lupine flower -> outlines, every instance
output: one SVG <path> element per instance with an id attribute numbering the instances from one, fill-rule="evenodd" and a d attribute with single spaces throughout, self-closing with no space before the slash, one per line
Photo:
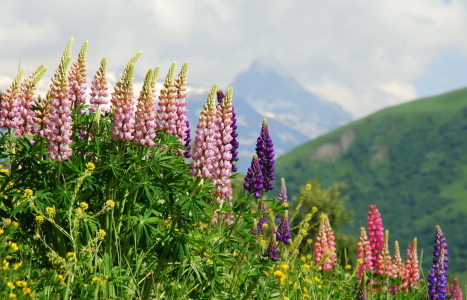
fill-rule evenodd
<path id="1" fill-rule="evenodd" d="M 237 150 L 239 146 L 239 143 L 237 139 L 238 133 L 236 132 L 237 128 L 236 121 L 236 115 L 235 110 L 233 105 L 231 108 L 231 115 L 232 113 L 231 121 L 232 119 L 231 127 L 232 131 L 231 133 L 232 139 L 230 143 L 232 147 L 231 150 L 231 158 L 232 172 L 236 172 L 238 170 L 234 163 L 236 161 L 238 161 L 238 152 Z M 224 93 L 220 90 L 217 91 L 217 97 L 218 103 L 220 106 L 225 96 Z"/>
<path id="2" fill-rule="evenodd" d="M 258 199 L 262 197 L 263 187 L 264 181 L 260 166 L 259 161 L 257 154 L 254 154 L 252 160 L 251 165 L 247 171 L 247 175 L 245 177 L 244 186 L 245 190 L 249 191 L 251 195 L 252 194 Z"/>
<path id="3" fill-rule="evenodd" d="M 174 79 L 174 84 L 176 91 L 176 99 L 175 104 L 177 108 L 176 130 L 176 134 L 179 136 L 181 144 L 188 148 L 184 153 L 184 157 L 188 158 L 192 155 L 189 154 L 190 146 L 190 132 L 186 106 L 187 105 L 186 96 L 187 96 L 186 91 L 187 74 L 188 66 L 188 62 L 185 62 L 182 66 L 181 70 L 177 78 Z"/>
<path id="4" fill-rule="evenodd" d="M 29 77 L 25 79 L 21 85 L 21 90 L 19 98 L 18 107 L 20 110 L 20 114 L 17 118 L 16 124 L 18 129 L 15 134 L 18 136 L 23 136 L 26 134 L 31 134 L 36 133 L 35 124 L 34 120 L 36 115 L 32 108 L 35 104 L 34 97 L 37 85 L 39 81 L 47 70 L 42 64 Z"/>
<path id="5" fill-rule="evenodd" d="M 461 289 L 457 278 L 454 279 L 454 284 L 452 292 L 452 297 L 451 299 L 459 300 L 463 300 L 463 296 L 462 291 Z"/>
<path id="6" fill-rule="evenodd" d="M 156 119 L 157 129 L 160 130 L 166 130 L 169 134 L 177 135 L 177 122 L 178 118 L 177 111 L 178 110 L 177 103 L 177 90 L 174 84 L 174 74 L 176 65 L 174 61 L 171 66 L 168 73 L 164 83 L 163 87 L 160 92 Z"/>
<path id="7" fill-rule="evenodd" d="M 397 275 L 397 278 L 403 278 L 404 276 L 404 263 L 402 262 L 402 258 L 400 254 L 400 250 L 398 241 L 395 241 L 394 250 L 394 268 Z"/>
<path id="8" fill-rule="evenodd" d="M 230 207 L 232 204 L 232 190 L 230 178 L 231 176 L 231 145 L 230 143 L 232 139 L 231 132 L 231 118 L 232 98 L 233 90 L 231 87 L 228 91 L 221 104 L 217 106 L 217 114 L 216 121 L 218 133 L 217 146 L 218 151 L 216 160 L 215 162 L 216 166 L 214 169 L 213 180 L 213 184 L 216 188 L 215 194 L 217 203 L 221 203 L 225 200 L 228 200 Z"/>
<path id="9" fill-rule="evenodd" d="M 359 279 L 360 283 L 359 291 L 358 292 L 356 296 L 355 300 L 367 300 L 366 289 L 366 277 L 364 273 L 363 276 Z"/>
<path id="10" fill-rule="evenodd" d="M 265 203 L 261 203 L 259 207 L 260 213 L 261 213 L 261 217 L 258 223 L 257 224 L 256 228 L 253 228 L 252 233 L 252 234 L 256 235 L 260 234 L 263 235 L 264 233 L 264 227 L 267 222 L 267 210 L 266 205 Z"/>
<path id="11" fill-rule="evenodd" d="M 315 263 L 318 267 L 318 270 L 331 270 L 334 266 L 337 260 L 336 255 L 335 240 L 334 235 L 331 228 L 327 214 L 322 213 L 320 218 L 321 218 L 319 230 L 314 245 L 314 259 Z"/>
<path id="12" fill-rule="evenodd" d="M 281 202 L 288 203 L 288 199 L 286 186 L 284 178 L 281 178 L 281 185 L 279 193 L 279 197 L 278 195 L 277 200 Z"/>
<path id="13" fill-rule="evenodd" d="M 54 74 L 48 95 L 50 98 L 50 106 L 52 107 L 49 111 L 50 114 L 47 119 L 48 126 L 45 133 L 48 138 L 48 156 L 50 159 L 60 161 L 68 159 L 72 152 L 70 145 L 72 141 L 70 138 L 72 134 L 71 117 L 71 106 L 72 104 L 69 98 L 69 86 L 67 76 L 67 70 L 69 65 L 71 48 L 73 39 L 71 39 L 65 50 L 58 68 Z"/>
<path id="14" fill-rule="evenodd" d="M 290 241 L 292 237 L 290 231 L 289 219 L 287 210 L 284 214 L 280 219 L 280 222 L 276 232 L 277 238 L 280 242 L 281 241 L 286 244 L 290 244 Z"/>
<path id="15" fill-rule="evenodd" d="M 46 135 L 47 127 L 49 123 L 49 121 L 50 111 L 52 107 L 50 103 L 51 99 L 50 97 L 51 91 L 52 90 L 49 90 L 45 98 L 42 98 L 39 94 L 38 99 L 36 103 L 38 110 L 35 111 L 35 116 L 34 121 L 36 129 L 35 128 L 34 133 L 38 133 L 41 138 L 44 138 Z"/>
<path id="16" fill-rule="evenodd" d="M 156 137 L 155 127 L 156 129 L 156 112 L 154 100 L 155 100 L 155 83 L 159 69 L 157 68 L 154 70 L 150 69 L 147 74 L 138 100 L 136 115 L 135 134 L 134 133 L 135 138 L 133 144 L 139 144 L 144 146 L 153 147 L 155 144 L 154 140 Z"/>
<path id="17" fill-rule="evenodd" d="M 377 275 L 381 275 L 389 277 L 396 277 L 396 271 L 393 265 L 389 251 L 388 244 L 389 232 L 390 231 L 386 230 L 384 236 L 384 242 L 382 250 L 379 252 L 377 262 L 376 269 L 376 273 Z"/>
<path id="18" fill-rule="evenodd" d="M 415 238 L 409 245 L 408 252 L 407 250 L 408 255 L 404 267 L 404 271 L 402 287 L 403 290 L 406 291 L 410 288 L 418 288 L 418 281 L 420 276 L 419 271 L 419 264 L 417 252 L 417 239 Z"/>
<path id="19" fill-rule="evenodd" d="M 128 63 L 120 79 L 116 84 L 111 99 L 113 115 L 113 132 L 112 137 L 124 140 L 134 140 L 134 135 L 133 137 L 135 118 L 135 102 L 133 98 L 133 82 L 134 64 L 141 54 L 139 51 Z"/>
<path id="20" fill-rule="evenodd" d="M 106 58 L 103 58 L 101 62 L 100 67 L 97 72 L 92 83 L 90 97 L 91 95 L 90 101 L 91 107 L 88 109 L 93 112 L 96 112 L 99 106 L 101 107 L 101 112 L 105 113 L 110 109 L 106 106 L 109 102 L 107 98 L 108 96 L 107 89 L 108 91 L 106 72 Z"/>
<path id="21" fill-rule="evenodd" d="M 290 231 L 289 219 L 288 215 L 288 211 L 286 211 L 281 215 L 280 213 L 276 213 L 276 223 L 278 223 L 277 235 L 277 239 L 285 243 L 286 244 L 290 244 L 290 240 L 292 237 Z M 281 186 L 280 190 L 279 195 L 277 198 L 280 202 L 284 203 L 288 203 L 288 199 L 287 194 L 285 182 L 284 178 L 281 178 Z"/>
<path id="22" fill-rule="evenodd" d="M 368 215 L 367 222 L 368 220 L 368 232 L 369 236 L 370 246 L 372 250 L 372 259 L 373 267 L 376 268 L 378 259 L 378 255 L 381 251 L 383 247 L 384 241 L 384 229 L 382 225 L 382 220 L 381 215 L 377 209 L 376 205 L 370 205 L 370 209 Z"/>
<path id="23" fill-rule="evenodd" d="M 448 273 L 446 272 L 449 268 L 447 264 L 449 260 L 448 259 L 448 247 L 441 229 L 437 224 L 436 229 L 436 236 L 433 255 L 433 263 L 431 271 L 428 278 L 429 285 L 428 290 L 430 300 L 434 300 L 445 299 L 447 282 L 446 280 Z"/>
<path id="24" fill-rule="evenodd" d="M 361 229 L 359 239 L 357 245 L 357 256 L 359 272 L 358 271 L 359 279 L 360 281 L 362 277 L 365 270 L 371 270 L 372 268 L 372 260 L 370 243 L 368 240 L 366 232 L 364 227 L 361 227 Z"/>
<path id="25" fill-rule="evenodd" d="M 217 89 L 217 85 L 214 85 L 210 92 L 209 96 L 200 114 L 199 121 L 196 133 L 197 133 L 194 144 L 193 161 L 191 165 L 193 169 L 189 175 L 207 178 L 213 178 L 213 169 L 216 164 L 218 150 L 217 145 L 217 140 L 219 136 L 216 121 L 216 117 L 215 94 Z"/>
<path id="26" fill-rule="evenodd" d="M 21 109 L 19 99 L 20 95 L 21 81 L 24 71 L 23 67 L 16 76 L 14 80 L 10 86 L 0 96 L 0 127 L 12 128 L 14 129 L 18 128 L 17 120 L 21 113 Z"/>
<path id="27" fill-rule="evenodd" d="M 271 235 L 270 242 L 266 251 L 267 252 L 262 253 L 263 258 L 264 257 L 267 257 L 273 261 L 277 261 L 278 260 L 277 247 L 276 238 L 274 234 L 272 233 Z"/>
<path id="28" fill-rule="evenodd" d="M 76 60 L 72 65 L 68 76 L 68 80 L 70 88 L 69 93 L 69 97 L 74 109 L 78 109 L 80 105 L 86 103 L 86 97 L 85 95 L 87 87 L 86 84 L 87 80 L 86 78 L 87 74 L 86 63 L 86 57 L 88 45 L 87 40 L 82 47 Z"/>
<path id="29" fill-rule="evenodd" d="M 269 132 L 266 119 L 263 122 L 261 130 L 260 135 L 257 140 L 256 149 L 255 149 L 258 156 L 259 162 L 263 176 L 264 183 L 263 188 L 265 192 L 269 191 L 273 189 L 272 181 L 275 177 L 274 176 L 274 153 L 273 144 L 269 134 Z"/>

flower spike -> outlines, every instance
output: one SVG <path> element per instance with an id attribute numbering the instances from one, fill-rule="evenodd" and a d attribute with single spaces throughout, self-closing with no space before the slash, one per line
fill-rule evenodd
<path id="1" fill-rule="evenodd" d="M 156 137 L 156 131 L 155 133 L 156 124 L 155 120 L 156 116 L 156 111 L 154 103 L 155 97 L 155 84 L 158 72 L 158 68 L 155 70 L 150 69 L 147 73 L 138 101 L 136 114 L 135 137 L 133 144 L 139 144 L 146 146 L 153 147 L 155 144 L 154 140 Z"/>
<path id="2" fill-rule="evenodd" d="M 22 77 L 24 72 L 24 68 L 21 68 L 9 88 L 0 95 L 0 127 L 13 128 L 15 129 L 18 128 L 17 119 L 21 113 L 20 100 L 19 102 L 21 83 Z"/>
<path id="3" fill-rule="evenodd" d="M 87 80 L 86 78 L 87 74 L 86 63 L 86 59 L 88 44 L 87 40 L 83 45 L 76 60 L 72 65 L 68 76 L 68 80 L 70 88 L 69 95 L 74 110 L 78 109 L 80 105 L 87 103 L 85 93 L 87 88 L 86 84 Z"/>
<path id="4" fill-rule="evenodd" d="M 101 112 L 105 113 L 110 109 L 106 106 L 109 102 L 107 98 L 108 96 L 107 90 L 108 90 L 107 82 L 106 69 L 107 63 L 106 58 L 102 58 L 100 66 L 92 82 L 90 97 L 91 96 L 90 102 L 91 106 L 89 109 L 90 111 L 95 112 L 97 111 L 98 107 L 101 107 Z"/>

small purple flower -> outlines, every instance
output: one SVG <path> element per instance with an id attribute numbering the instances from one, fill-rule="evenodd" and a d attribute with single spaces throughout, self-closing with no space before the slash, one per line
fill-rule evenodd
<path id="1" fill-rule="evenodd" d="M 266 251 L 267 252 L 262 253 L 263 258 L 264 257 L 267 257 L 273 261 L 278 261 L 277 246 L 276 239 L 274 234 L 271 234 L 270 242 Z"/>
<path id="2" fill-rule="evenodd" d="M 190 152 L 191 148 L 192 150 L 191 143 L 190 145 L 191 139 L 190 134 L 191 130 L 189 127 L 189 122 L 187 119 L 186 124 L 185 138 L 185 142 L 184 146 L 186 147 L 186 151 L 184 153 L 185 158 L 189 158 L 193 155 Z"/>
<path id="3" fill-rule="evenodd" d="M 290 244 L 290 241 L 292 237 L 290 232 L 289 219 L 287 212 L 280 218 L 280 223 L 276 232 L 277 238 L 279 240 L 286 244 Z"/>
<path id="4" fill-rule="evenodd" d="M 448 247 L 447 243 L 445 242 L 445 238 L 439 226 L 436 226 L 436 236 L 434 249 L 433 256 L 433 265 L 430 274 L 428 278 L 429 285 L 428 290 L 430 300 L 436 300 L 445 299 L 446 293 L 446 288 L 447 282 L 446 280 L 448 273 L 446 272 L 449 268 L 447 264 L 449 260 L 447 256 L 449 253 L 447 249 Z"/>
<path id="5" fill-rule="evenodd" d="M 273 159 L 275 155 L 274 153 L 273 144 L 268 131 L 267 121 L 263 119 L 263 122 L 261 130 L 260 135 L 257 140 L 256 149 L 264 181 L 263 188 L 265 192 L 269 191 L 273 189 L 272 181 L 275 177 L 273 171 L 274 173 L 274 161 Z"/>
<path id="6" fill-rule="evenodd" d="M 263 184 L 264 182 L 258 157 L 258 155 L 254 153 L 251 165 L 247 172 L 247 174 L 245 177 L 244 188 L 252 194 L 258 199 L 261 198 L 263 190 Z"/>

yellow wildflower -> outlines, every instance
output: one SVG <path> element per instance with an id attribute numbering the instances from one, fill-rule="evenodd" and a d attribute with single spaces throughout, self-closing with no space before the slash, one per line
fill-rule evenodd
<path id="1" fill-rule="evenodd" d="M 9 296 L 11 298 L 16 299 L 17 297 L 18 296 L 14 293 L 10 293 Z"/>
<path id="2" fill-rule="evenodd" d="M 305 188 L 307 191 L 311 190 L 312 186 L 311 184 L 306 184 Z"/>
<path id="3" fill-rule="evenodd" d="M 68 251 L 67 256 L 70 261 L 75 261 L 76 259 L 76 254 L 73 252 L 69 252 Z"/>
<path id="4" fill-rule="evenodd" d="M 10 246 L 13 251 L 18 251 L 19 249 L 18 245 L 15 243 L 11 243 Z"/>
<path id="5" fill-rule="evenodd" d="M 2 269 L 5 270 L 9 270 L 9 264 L 10 264 L 7 260 L 3 260 L 3 264 Z"/>
<path id="6" fill-rule="evenodd" d="M 115 206 L 115 202 L 112 200 L 107 200 L 106 202 L 106 206 L 111 207 L 109 208 L 114 208 Z"/>
<path id="7" fill-rule="evenodd" d="M 45 220 L 43 216 L 39 215 L 37 215 L 35 219 L 37 221 L 35 222 L 41 223 L 45 221 L 43 220 Z"/>
<path id="8" fill-rule="evenodd" d="M 55 209 L 56 208 L 51 207 L 47 207 L 46 210 L 46 214 L 52 217 L 54 216 L 56 212 Z"/>
<path id="9" fill-rule="evenodd" d="M 307 254 L 307 259 L 310 260 L 311 260 L 312 256 L 309 254 L 308 256 Z"/>
<path id="10" fill-rule="evenodd" d="M 288 207 L 289 207 L 289 203 L 285 202 L 280 205 L 285 208 Z"/>
<path id="11" fill-rule="evenodd" d="M 4 233 L 4 231 L 1 227 L 0 230 L 0 235 Z"/>
<path id="12" fill-rule="evenodd" d="M 261 226 L 264 228 L 268 228 L 269 225 L 266 223 L 265 223 Z"/>
<path id="13" fill-rule="evenodd" d="M 0 169 L 0 173 L 3 173 L 8 174 L 9 172 L 9 170 L 7 169 Z"/>
<path id="14" fill-rule="evenodd" d="M 294 283 L 294 289 L 297 290 L 299 289 L 299 285 L 296 281 L 296 283 Z"/>
<path id="15" fill-rule="evenodd" d="M 97 233 L 97 237 L 101 240 L 105 240 L 104 239 L 106 235 L 106 231 L 103 229 L 99 229 Z"/>
<path id="16" fill-rule="evenodd" d="M 214 262 L 210 259 L 208 259 L 207 258 L 206 263 L 210 264 Z"/>
<path id="17" fill-rule="evenodd" d="M 290 300 L 289 297 L 284 297 L 284 300 Z"/>
<path id="18" fill-rule="evenodd" d="M 78 207 L 80 208 L 75 209 L 75 214 L 79 217 L 81 217 L 83 213 L 83 212 L 82 208 Z"/>
<path id="19" fill-rule="evenodd" d="M 15 184 L 11 181 L 9 181 L 7 185 L 9 187 L 13 186 Z"/>
<path id="20" fill-rule="evenodd" d="M 13 266 L 13 270 L 17 270 L 20 266 L 21 268 L 22 262 L 18 262 L 20 263 L 14 263 Z"/>
<path id="21" fill-rule="evenodd" d="M 25 189 L 24 194 L 26 197 L 29 197 L 33 195 L 33 191 L 30 189 Z"/>
<path id="22" fill-rule="evenodd" d="M 287 276 L 282 272 L 283 271 L 277 270 L 273 272 L 274 276 L 279 277 Z"/>
<path id="23" fill-rule="evenodd" d="M 345 267 L 345 269 L 351 269 L 351 265 L 347 264 Z"/>
<path id="24" fill-rule="evenodd" d="M 280 267 L 285 270 L 289 269 L 289 266 L 286 264 L 281 264 Z"/>
<path id="25" fill-rule="evenodd" d="M 60 274 L 57 274 L 56 276 L 56 280 L 60 282 L 64 282 L 64 276 Z"/>
<path id="26" fill-rule="evenodd" d="M 316 282 L 320 282 L 322 280 L 320 278 L 316 277 L 314 277 L 314 279 Z"/>
<path id="27" fill-rule="evenodd" d="M 306 257 L 305 256 L 301 256 L 300 259 L 303 263 L 304 262 L 306 261 Z"/>
<path id="28" fill-rule="evenodd" d="M 96 168 L 95 167 L 94 163 L 90 162 L 89 161 L 86 165 L 87 169 L 87 171 L 92 171 Z"/>
<path id="29" fill-rule="evenodd" d="M 27 296 L 32 296 L 32 292 L 31 288 L 26 287 L 22 289 L 23 294 Z"/>
<path id="30" fill-rule="evenodd" d="M 13 282 L 7 282 L 7 286 L 11 289 L 15 289 L 16 287 Z"/>
<path id="31" fill-rule="evenodd" d="M 16 285 L 19 287 L 27 287 L 27 282 L 23 281 L 16 281 Z"/>
<path id="32" fill-rule="evenodd" d="M 305 269 L 310 269 L 310 265 L 306 264 L 304 264 L 300 266 L 302 267 L 300 268 Z"/>
<path id="33" fill-rule="evenodd" d="M 97 277 L 93 277 L 92 279 L 92 283 L 99 283 L 97 284 L 101 285 L 103 284 L 103 280 Z"/>
<path id="34" fill-rule="evenodd" d="M 80 206 L 83 210 L 84 211 L 88 209 L 89 207 L 89 206 L 86 202 L 82 202 L 81 201 Z"/>
<path id="35" fill-rule="evenodd" d="M 310 244 L 314 241 L 311 239 L 307 239 L 307 243 Z"/>

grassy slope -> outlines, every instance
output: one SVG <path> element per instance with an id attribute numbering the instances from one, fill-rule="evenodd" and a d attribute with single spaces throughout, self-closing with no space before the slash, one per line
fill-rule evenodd
<path id="1" fill-rule="evenodd" d="M 344 181 L 349 187 L 342 192 L 349 198 L 348 207 L 356 212 L 354 227 L 345 229 L 350 233 L 358 234 L 359 225 L 366 225 L 366 215 L 370 204 L 376 204 L 382 214 L 384 227 L 390 230 L 391 244 L 395 240 L 399 241 L 401 249 L 405 249 L 412 238 L 417 236 L 420 249 L 424 249 L 424 268 L 429 267 L 432 253 L 435 225 L 439 224 L 446 236 L 450 247 L 451 272 L 460 275 L 464 282 L 467 281 L 467 242 L 463 235 L 467 230 L 467 89 L 462 89 L 438 96 L 422 99 L 383 110 L 347 125 L 295 149 L 278 159 L 276 163 L 276 177 L 285 177 L 290 196 L 297 194 L 298 188 L 312 178 L 319 177 L 324 187 L 336 181 Z M 323 148 L 325 144 L 340 148 L 340 154 L 332 158 L 317 155 L 318 150 L 327 153 Z M 340 140 L 345 135 L 354 137 L 349 148 L 343 151 Z"/>

